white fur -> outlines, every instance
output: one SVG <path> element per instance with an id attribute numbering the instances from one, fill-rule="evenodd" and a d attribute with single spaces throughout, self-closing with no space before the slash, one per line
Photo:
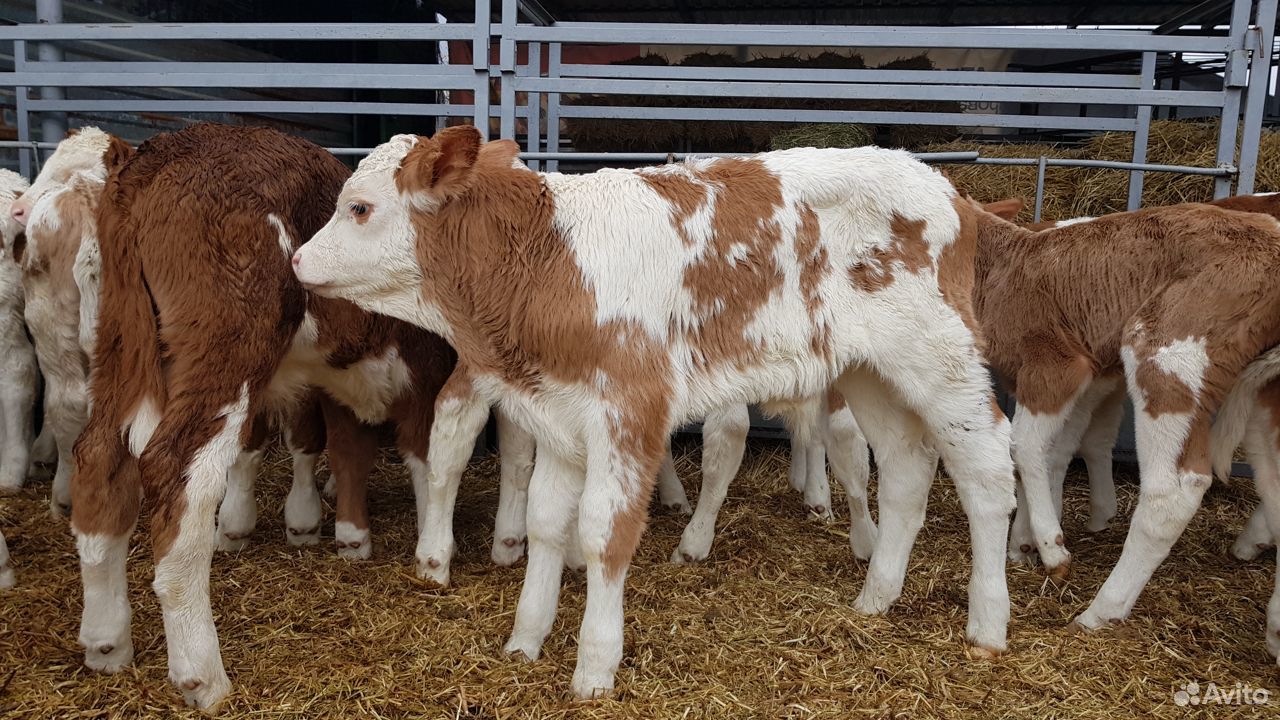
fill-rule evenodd
<path id="1" fill-rule="evenodd" d="M 526 518 L 528 501 L 528 489 L 534 466 L 535 441 L 533 437 L 500 412 L 495 412 L 500 456 L 500 491 L 491 556 L 495 563 L 501 565 L 511 565 L 523 555 L 527 534 Z"/>
<path id="2" fill-rule="evenodd" d="M 290 545 L 312 545 L 318 543 L 323 510 L 323 505 L 316 487 L 315 468 L 319 455 L 306 453 L 298 449 L 291 447 L 293 474 L 293 482 L 285 504 L 286 540 Z"/>
<path id="3" fill-rule="evenodd" d="M 16 577 L 14 571 L 9 565 L 9 561 L 10 557 L 3 533 L 0 531 L 0 590 L 10 589 L 16 585 Z"/>
<path id="4" fill-rule="evenodd" d="M 274 213 L 270 213 L 267 217 L 268 222 L 275 228 L 278 234 L 277 239 L 279 245 L 286 259 L 291 258 L 294 252 L 292 239 L 280 218 Z"/>
<path id="5" fill-rule="evenodd" d="M 239 551 L 247 546 L 249 536 L 255 527 L 258 513 L 254 489 L 256 477 L 264 458 L 263 449 L 241 451 L 227 473 L 227 489 L 219 508 L 217 527 L 217 549 L 224 551 Z"/>
<path id="6" fill-rule="evenodd" d="M 25 303 L 22 282 L 22 273 L 14 255 L 14 244 L 20 228 L 10 218 L 9 209 L 16 196 L 28 186 L 24 178 L 10 171 L 0 169 L 0 313 L 0 493 L 15 491 L 23 485 L 32 464 L 33 418 L 37 373 L 35 352 L 27 336 L 24 318 Z M 12 582 L 12 571 L 6 568 L 7 551 L 0 552 L 0 586 L 8 579 Z"/>
<path id="7" fill-rule="evenodd" d="M 126 570 L 130 531 L 118 536 L 75 532 L 83 586 L 83 604 L 82 617 L 78 639 L 84 650 L 85 665 L 96 671 L 114 673 L 132 662 L 133 648 L 130 635 L 131 611 L 129 603 Z"/>
<path id="8" fill-rule="evenodd" d="M 369 528 L 360 528 L 348 521 L 336 521 L 335 526 L 335 541 L 338 547 L 338 556 L 352 560 L 368 560 L 372 554 L 372 545 L 370 532 Z"/>

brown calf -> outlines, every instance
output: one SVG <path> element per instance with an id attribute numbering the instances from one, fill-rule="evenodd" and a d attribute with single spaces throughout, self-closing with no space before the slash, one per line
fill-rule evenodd
<path id="1" fill-rule="evenodd" d="M 987 358 L 1004 383 L 1017 397 L 1020 409 L 1014 420 L 1014 452 L 1031 513 L 1030 522 L 1038 552 L 1050 570 L 1064 571 L 1069 559 L 1049 494 L 1047 454 L 1055 442 L 1063 443 L 1064 429 L 1073 418 L 1086 417 L 1121 384 L 1127 385 L 1134 407 L 1143 491 L 1121 559 L 1091 606 L 1076 621 L 1089 629 L 1127 616 L 1145 583 L 1190 519 L 1209 481 L 1209 423 L 1228 391 L 1249 362 L 1280 341 L 1280 286 L 1273 282 L 1280 265 L 1280 228 L 1273 218 L 1195 204 L 1118 214 L 1054 229 L 1033 232 L 983 212 L 980 218 L 975 306 L 987 340 Z"/>

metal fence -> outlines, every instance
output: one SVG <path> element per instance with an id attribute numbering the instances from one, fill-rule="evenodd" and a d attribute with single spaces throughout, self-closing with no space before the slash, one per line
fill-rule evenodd
<path id="1" fill-rule="evenodd" d="M 470 119 L 487 132 L 494 117 L 501 136 L 516 139 L 518 121 L 524 120 L 524 159 L 553 171 L 562 162 L 656 162 L 676 155 L 569 152 L 564 148 L 560 121 L 573 118 L 870 123 L 1055 130 L 1133 132 L 1135 141 L 1129 163 L 1034 158 L 937 158 L 933 161 L 1032 165 L 1039 167 L 1037 218 L 1046 170 L 1061 166 L 1109 167 L 1130 171 L 1129 208 L 1139 206 L 1144 172 L 1177 172 L 1215 176 L 1215 196 L 1252 192 L 1264 106 L 1267 98 L 1277 0 L 1234 0 L 1227 34 L 1159 34 L 1138 31 L 981 28 L 670 24 L 555 21 L 532 2 L 475 0 L 473 21 L 442 24 L 162 24 L 110 25 L 34 24 L 0 28 L 0 41 L 13 43 L 14 70 L 0 75 L 0 85 L 14 87 L 18 137 L 21 169 L 27 175 L 39 160 L 39 141 L 54 141 L 33 135 L 33 119 L 53 113 L 252 113 L 390 115 Z M 608 44 L 746 46 L 856 50 L 871 48 L 1056 49 L 1140 53 L 1141 67 L 1134 73 L 1104 73 L 782 68 L 574 64 L 561 61 L 568 46 Z M 469 45 L 470 65 L 420 64 L 186 62 L 63 60 L 54 52 L 31 59 L 32 46 L 192 40 L 255 41 L 460 41 Z M 1207 107 L 1221 117 L 1214 167 L 1156 166 L 1145 163 L 1153 107 Z M 304 101 L 281 99 L 73 99 L 62 96 L 66 88 L 154 88 L 297 89 L 432 91 L 431 102 Z M 780 98 L 839 100 L 944 100 L 995 103 L 1065 103 L 1124 108 L 1128 118 L 1041 114 L 787 109 L 750 107 L 750 101 Z M 1217 53 L 1225 59 L 1221 90 L 1159 89 L 1154 81 L 1158 55 L 1178 53 Z M 564 96 L 579 95 L 737 98 L 748 106 L 727 108 L 565 104 Z M 470 97 L 438 99 L 434 92 L 464 90 Z M 368 148 L 339 147 L 334 152 L 357 156 Z M 491 100 L 491 80 L 497 80 L 497 103 Z M 497 64 L 489 60 L 496 45 Z"/>

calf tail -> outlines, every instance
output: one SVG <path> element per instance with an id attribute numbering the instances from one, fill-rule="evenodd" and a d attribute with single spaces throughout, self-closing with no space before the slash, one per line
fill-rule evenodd
<path id="1" fill-rule="evenodd" d="M 1280 346 L 1261 355 L 1246 367 L 1230 390 L 1218 412 L 1211 430 L 1210 444 L 1213 472 L 1217 478 L 1224 481 L 1230 477 L 1235 450 L 1239 447 L 1247 428 L 1257 393 L 1272 380 L 1280 376 Z"/>

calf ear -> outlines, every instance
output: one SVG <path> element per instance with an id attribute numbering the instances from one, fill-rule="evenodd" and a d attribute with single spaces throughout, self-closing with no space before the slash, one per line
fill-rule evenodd
<path id="1" fill-rule="evenodd" d="M 987 212 L 1009 221 L 1013 221 L 1016 216 L 1020 213 L 1024 206 L 1024 200 L 1021 198 L 1011 198 L 986 204 L 982 208 Z"/>
<path id="2" fill-rule="evenodd" d="M 400 190 L 415 195 L 427 195 L 443 201 L 463 192 L 470 183 L 473 168 L 479 153 L 481 138 L 479 131 L 471 126 L 455 126 L 441 131 L 431 138 L 419 141 L 406 155 L 396 176 L 397 185 Z"/>
<path id="3" fill-rule="evenodd" d="M 125 141 L 111 134 L 108 148 L 104 156 L 104 164 L 108 173 L 122 165 L 132 156 L 134 149 Z"/>

